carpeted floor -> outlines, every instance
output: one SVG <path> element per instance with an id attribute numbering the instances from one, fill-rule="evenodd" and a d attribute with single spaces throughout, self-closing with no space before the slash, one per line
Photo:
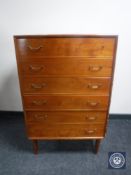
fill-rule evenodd
<path id="1" fill-rule="evenodd" d="M 32 151 L 32 144 L 26 137 L 24 129 L 24 124 L 23 120 L 21 116 L 17 117 L 13 116 L 6 117 L 2 116 L 0 118 L 0 175 L 89 175 L 130 175 L 131 173 L 131 120 L 110 120 L 109 125 L 108 131 L 105 139 L 102 141 L 99 153 L 96 156 L 92 151 L 92 141 L 43 141 L 39 142 L 39 150 L 40 150 L 38 155 L 34 155 Z M 122 170 L 114 170 L 108 169 L 108 152 L 126 152 L 127 160 L 126 165 L 126 169 Z"/>

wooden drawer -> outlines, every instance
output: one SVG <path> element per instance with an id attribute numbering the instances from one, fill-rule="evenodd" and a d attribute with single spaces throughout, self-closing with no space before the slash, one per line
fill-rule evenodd
<path id="1" fill-rule="evenodd" d="M 40 57 L 47 56 L 94 56 L 99 56 L 112 57 L 113 55 L 114 47 L 115 43 L 115 39 L 114 37 L 110 38 L 98 37 L 91 38 L 87 37 L 80 38 L 76 37 L 72 38 L 61 38 L 55 37 L 51 38 L 43 38 L 45 37 L 39 38 L 34 38 L 32 37 L 28 38 L 24 37 L 25 38 L 15 38 L 15 43 L 17 51 L 17 53 L 20 57 L 21 62 L 22 61 L 26 60 L 32 60 L 33 57 L 37 58 L 38 61 Z"/>
<path id="2" fill-rule="evenodd" d="M 108 106 L 108 96 L 96 96 L 78 95 L 41 95 L 27 95 L 29 96 L 24 96 L 24 99 L 25 109 L 30 110 L 93 110 L 106 110 Z"/>
<path id="3" fill-rule="evenodd" d="M 23 92 L 26 93 L 31 93 L 35 94 L 42 93 L 48 94 L 63 93 L 79 93 L 84 94 L 82 93 L 89 94 L 101 94 L 105 95 L 109 93 L 110 85 L 110 78 L 92 78 L 74 77 L 63 77 L 65 78 L 59 77 L 46 77 L 42 78 L 38 77 L 34 77 L 28 78 L 28 77 L 22 79 L 23 88 Z"/>
<path id="4" fill-rule="evenodd" d="M 46 124 L 57 123 L 66 123 L 70 124 L 91 123 L 95 124 L 96 123 L 105 123 L 106 119 L 106 112 L 86 112 L 80 111 L 76 112 L 72 111 L 66 111 L 62 112 L 58 111 L 59 112 L 49 111 L 39 112 L 34 111 L 34 112 L 27 111 L 26 114 L 26 121 L 29 122 L 36 122 L 40 123 L 42 122 Z"/>
<path id="5" fill-rule="evenodd" d="M 19 64 L 21 75 L 26 76 L 61 76 L 70 76 L 74 75 L 79 76 L 86 76 L 91 77 L 89 76 L 102 77 L 111 76 L 112 68 L 112 60 L 108 59 L 102 59 L 96 60 L 98 59 L 94 59 L 92 60 L 90 59 L 86 61 L 84 60 L 73 60 L 67 61 L 69 60 L 46 61 L 34 63 L 35 62 L 28 62 Z"/>
<path id="6" fill-rule="evenodd" d="M 27 125 L 27 132 L 30 139 L 36 138 L 43 139 L 43 138 L 50 139 L 54 138 L 57 139 L 61 138 L 70 139 L 76 139 L 91 138 L 104 137 L 104 124 L 97 124 L 93 125 L 83 124 L 51 124 L 47 125 L 43 124 L 44 123 L 38 124 L 32 123 Z"/>

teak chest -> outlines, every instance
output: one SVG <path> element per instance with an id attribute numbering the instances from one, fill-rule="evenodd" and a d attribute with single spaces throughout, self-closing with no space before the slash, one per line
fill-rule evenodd
<path id="1" fill-rule="evenodd" d="M 25 118 L 26 129 L 28 137 L 33 141 L 34 151 L 36 154 L 38 151 L 38 140 L 47 139 L 91 139 L 96 140 L 95 151 L 97 152 L 102 138 L 104 138 L 106 132 L 111 94 L 113 76 L 115 61 L 117 42 L 117 36 L 82 35 L 33 35 L 23 36 L 14 36 L 15 46 L 21 92 Z"/>

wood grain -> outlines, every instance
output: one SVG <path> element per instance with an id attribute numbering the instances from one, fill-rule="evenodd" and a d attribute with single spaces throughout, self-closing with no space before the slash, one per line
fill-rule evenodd
<path id="1" fill-rule="evenodd" d="M 30 95 L 31 96 L 27 95 L 29 96 L 24 96 L 25 108 L 27 110 L 50 110 L 48 111 L 57 110 L 106 110 L 108 105 L 108 96 L 96 96 L 78 95 L 41 95 L 34 95 L 36 96 Z"/>
<path id="2" fill-rule="evenodd" d="M 112 60 L 110 59 L 100 59 L 76 60 L 72 59 L 64 60 L 60 60 L 58 59 L 54 61 L 53 60 L 40 62 L 24 62 L 19 64 L 21 74 L 24 76 L 79 76 L 96 77 L 106 77 L 111 76 L 112 66 Z"/>
<path id="3" fill-rule="evenodd" d="M 111 95 L 116 53 L 117 43 L 117 36 L 95 35 L 24 35 L 14 36 L 14 38 L 17 62 L 20 86 L 25 117 L 26 128 L 27 134 L 29 139 L 33 140 L 34 146 L 34 152 L 37 153 L 38 149 L 37 141 L 44 139 L 96 139 L 96 153 L 98 150 L 101 139 L 105 136 L 107 125 Z"/>
<path id="4" fill-rule="evenodd" d="M 105 123 L 106 116 L 106 112 L 95 112 L 91 111 L 89 112 L 77 111 L 79 112 L 73 111 L 66 111 L 62 112 L 58 111 L 59 112 L 45 111 L 44 112 L 42 111 L 38 112 L 34 111 L 35 112 L 28 111 L 26 111 L 26 119 L 28 123 L 33 122 L 33 123 L 37 122 L 39 123 L 44 122 L 46 124 L 55 123 L 59 123 L 59 124 L 63 123 L 68 124 L 66 123 L 71 124 L 90 123 L 94 124 L 99 123 Z"/>
<path id="5" fill-rule="evenodd" d="M 95 38 L 91 37 L 93 38 L 31 38 L 25 39 L 27 38 L 21 38 L 16 40 L 17 48 L 20 56 L 25 57 L 33 57 L 38 56 L 36 57 L 47 56 L 113 56 L 113 52 L 115 41 L 115 39 L 113 38 Z"/>
<path id="6" fill-rule="evenodd" d="M 111 83 L 110 78 L 93 78 L 75 77 L 34 77 L 23 77 L 22 81 L 23 89 L 24 94 L 63 94 L 91 94 L 104 95 L 108 95 L 109 91 L 110 83 Z"/>
<path id="7" fill-rule="evenodd" d="M 31 139 L 36 139 L 34 138 L 41 139 L 73 139 L 75 138 L 80 139 L 97 138 L 101 137 L 100 138 L 104 137 L 104 125 L 102 124 L 89 125 L 85 124 L 54 124 L 56 125 L 52 124 L 46 125 L 42 123 L 40 124 L 35 123 L 35 124 L 30 123 L 29 125 L 28 123 L 28 137 Z"/>

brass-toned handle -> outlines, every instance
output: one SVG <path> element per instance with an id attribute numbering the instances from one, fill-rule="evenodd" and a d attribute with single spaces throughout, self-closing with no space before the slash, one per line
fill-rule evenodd
<path id="1" fill-rule="evenodd" d="M 89 82 L 88 87 L 89 88 L 95 90 L 100 88 L 102 85 L 103 84 L 90 84 Z"/>
<path id="2" fill-rule="evenodd" d="M 43 114 L 35 114 L 34 117 L 38 119 L 40 118 L 41 119 L 45 119 L 49 116 L 47 114 L 41 115 Z"/>
<path id="3" fill-rule="evenodd" d="M 26 47 L 28 48 L 32 51 L 37 51 L 41 49 L 42 47 L 43 49 L 43 45 L 41 45 L 37 47 L 33 47 L 29 45 Z"/>
<path id="4" fill-rule="evenodd" d="M 89 66 L 89 70 L 93 72 L 95 72 L 99 71 L 104 67 L 102 66 Z"/>
<path id="5" fill-rule="evenodd" d="M 47 101 L 46 100 L 42 101 L 37 101 L 35 100 L 31 103 L 34 105 L 40 106 L 43 105 L 47 104 Z"/>
<path id="6" fill-rule="evenodd" d="M 94 129 L 90 130 L 85 130 L 85 134 L 94 134 L 97 130 L 98 129 Z"/>
<path id="7" fill-rule="evenodd" d="M 46 86 L 46 83 L 39 84 L 35 84 L 33 82 L 31 85 L 32 88 L 37 89 L 41 89 Z"/>
<path id="8" fill-rule="evenodd" d="M 89 101 L 86 103 L 92 107 L 95 107 L 99 105 L 99 102 L 89 102 Z"/>
<path id="9" fill-rule="evenodd" d="M 92 116 L 86 116 L 86 120 L 93 121 L 97 120 L 96 119 L 96 117 Z"/>
<path id="10" fill-rule="evenodd" d="M 30 65 L 29 67 L 31 71 L 36 71 L 34 72 L 40 71 L 45 67 L 41 66 L 34 66 Z"/>

